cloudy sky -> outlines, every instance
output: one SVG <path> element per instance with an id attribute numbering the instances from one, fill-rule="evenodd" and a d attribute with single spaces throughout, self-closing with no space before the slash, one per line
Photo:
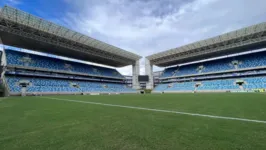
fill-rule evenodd
<path id="1" fill-rule="evenodd" d="M 214 36 L 247 26 L 266 21 L 266 0 L 0 0 L 0 6 L 7 4 L 31 13 L 38 16 L 69 28 L 108 43 L 143 56 L 145 56 L 179 46 Z M 118 70 L 124 74 L 131 74 L 131 67 L 125 67 Z M 144 74 L 144 60 L 141 60 L 141 73 Z M 163 68 L 155 68 L 155 70 L 159 70 Z"/>

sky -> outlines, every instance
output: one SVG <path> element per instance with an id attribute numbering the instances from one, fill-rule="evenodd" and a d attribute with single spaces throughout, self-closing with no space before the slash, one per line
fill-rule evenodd
<path id="1" fill-rule="evenodd" d="M 0 0 L 0 6 L 9 5 L 25 11 L 60 25 L 64 26 L 92 37 L 99 40 L 145 57 L 152 54 L 170 49 L 225 33 L 231 31 L 266 21 L 266 0 Z M 124 75 L 132 75 L 132 68 L 128 66 L 117 69 Z M 140 71 L 141 74 L 145 74 L 144 59 L 140 61 L 141 66 Z M 162 70 L 163 68 L 154 67 L 154 71 Z"/>

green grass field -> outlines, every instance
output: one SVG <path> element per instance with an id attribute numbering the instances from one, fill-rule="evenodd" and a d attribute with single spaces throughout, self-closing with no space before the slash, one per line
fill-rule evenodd
<path id="1" fill-rule="evenodd" d="M 219 150 L 240 149 L 252 150 L 261 149 L 266 149 L 266 123 L 253 122 L 216 118 L 212 118 L 204 116 L 194 116 L 174 113 L 140 109 L 134 109 L 137 107 L 165 110 L 227 117 L 240 118 L 255 120 L 266 121 L 266 94 L 261 94 L 235 93 L 233 94 L 226 93 L 222 94 L 185 94 L 145 95 L 111 95 L 89 96 L 49 96 L 57 99 L 49 99 L 42 97 L 12 97 L 5 99 L 0 99 L 0 150 L 25 149 L 25 150 L 34 149 L 53 149 L 72 150 L 76 149 L 101 150 L 143 150 L 147 149 L 154 150 L 164 150 L 200 149 L 204 150 L 211 149 Z M 84 103 L 81 101 L 101 103 L 101 105 L 88 103 Z M 110 106 L 102 104 L 115 104 Z M 74 101 L 65 101 L 65 99 L 72 100 Z M 117 107 L 122 105 L 126 107 Z M 132 108 L 126 108 L 128 106 Z"/>

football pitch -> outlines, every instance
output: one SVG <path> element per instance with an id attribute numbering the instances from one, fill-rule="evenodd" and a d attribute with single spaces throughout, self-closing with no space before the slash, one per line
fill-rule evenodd
<path id="1" fill-rule="evenodd" d="M 11 97 L 0 100 L 0 150 L 23 149 L 54 149 L 71 150 L 75 149 L 102 150 L 165 150 L 200 149 L 204 150 L 211 149 L 219 150 L 240 149 L 252 150 L 261 149 L 266 149 L 266 94 L 254 93 L 234 93 L 212 94 L 193 94 L 164 94 L 130 95 L 106 95 L 84 96 L 79 95 L 65 96 L 20 97 Z"/>

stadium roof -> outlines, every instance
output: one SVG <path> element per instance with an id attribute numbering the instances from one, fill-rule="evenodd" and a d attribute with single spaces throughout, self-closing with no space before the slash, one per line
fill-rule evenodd
<path id="1" fill-rule="evenodd" d="M 206 59 L 219 56 L 232 54 L 246 51 L 255 49 L 264 48 L 266 47 L 266 22 L 248 27 L 227 33 L 211 38 L 197 42 L 186 45 L 148 56 L 146 58 L 150 60 L 152 65 L 156 65 L 160 67 L 165 67 L 199 60 Z"/>
<path id="2" fill-rule="evenodd" d="M 32 15 L 26 12 L 8 6 L 4 6 L 0 11 L 0 37 L 2 40 L 3 44 L 19 47 L 32 50 L 39 51 L 72 58 L 83 60 L 106 65 L 117 67 L 121 67 L 133 64 L 136 60 L 140 60 L 141 56 L 132 53 L 111 45 L 105 43 L 80 33 L 74 31 L 64 27 Z"/>

